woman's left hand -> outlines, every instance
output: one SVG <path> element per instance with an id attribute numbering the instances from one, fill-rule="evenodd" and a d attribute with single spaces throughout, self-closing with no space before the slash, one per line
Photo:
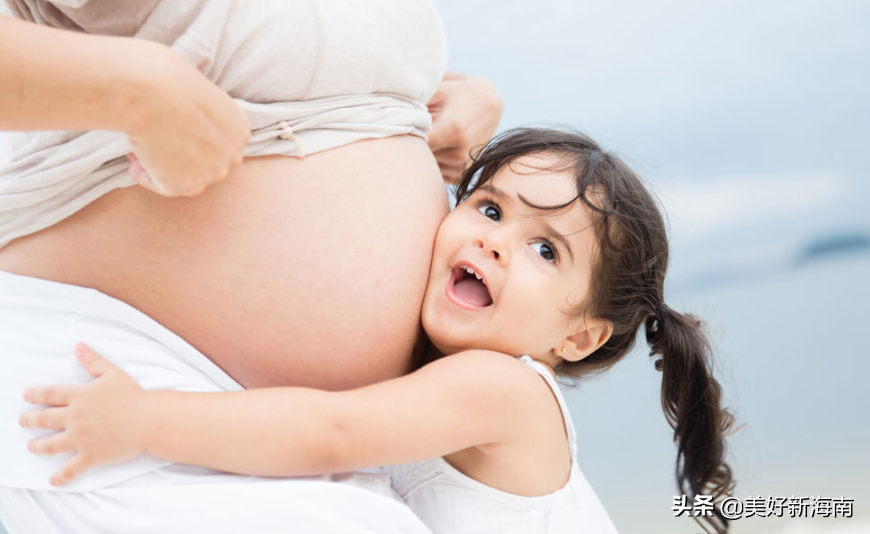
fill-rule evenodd
<path id="1" fill-rule="evenodd" d="M 437 161 L 445 183 L 454 183 L 470 159 L 471 150 L 483 147 L 492 137 L 495 132 L 502 114 L 502 101 L 497 91 L 488 79 L 477 77 L 470 77 L 448 72 L 444 77 L 438 89 L 427 105 L 433 118 L 433 125 L 429 135 L 429 146 Z"/>
<path id="2" fill-rule="evenodd" d="M 77 359 L 85 369 L 97 378 L 86 385 L 56 385 L 30 388 L 24 392 L 24 399 L 30 403 L 48 405 L 53 407 L 22 413 L 19 420 L 21 427 L 55 429 L 62 431 L 47 438 L 32 439 L 28 444 L 28 449 L 35 454 L 48 455 L 71 451 L 77 453 L 50 480 L 51 484 L 58 486 L 68 482 L 86 470 L 99 465 L 121 462 L 145 453 L 143 436 L 144 432 L 144 390 L 125 372 L 110 363 L 81 342 L 76 348 Z"/>

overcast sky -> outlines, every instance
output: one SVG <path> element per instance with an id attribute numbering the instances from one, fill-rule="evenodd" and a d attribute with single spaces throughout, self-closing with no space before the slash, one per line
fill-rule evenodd
<path id="1" fill-rule="evenodd" d="M 503 128 L 532 123 L 562 123 L 579 127 L 624 157 L 650 181 L 667 206 L 677 247 L 701 246 L 706 239 L 733 239 L 734 232 L 751 231 L 753 238 L 777 242 L 806 239 L 828 232 L 857 227 L 870 228 L 870 182 L 866 174 L 870 159 L 870 1 L 754 1 L 702 2 L 686 0 L 612 1 L 543 0 L 536 2 L 435 0 L 445 22 L 449 46 L 449 68 L 493 79 L 506 103 Z"/>

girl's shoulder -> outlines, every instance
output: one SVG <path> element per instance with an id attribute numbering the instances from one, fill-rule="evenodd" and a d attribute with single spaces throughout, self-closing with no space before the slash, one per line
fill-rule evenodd
<path id="1" fill-rule="evenodd" d="M 439 374 L 450 379 L 462 383 L 465 388 L 474 388 L 477 395 L 494 401 L 504 410 L 508 410 L 514 413 L 516 417 L 538 420 L 541 412 L 552 412 L 558 404 L 554 404 L 554 395 L 559 396 L 553 376 L 546 376 L 547 372 L 544 367 L 527 356 L 517 357 L 496 351 L 475 349 L 461 352 L 441 358 L 428 365 L 440 367 Z"/>
<path id="2" fill-rule="evenodd" d="M 505 389 L 515 395 L 528 387 L 539 392 L 543 384 L 546 392 L 550 387 L 542 380 L 542 374 L 527 362 L 532 360 L 527 356 L 517 357 L 496 351 L 477 349 L 464 351 L 438 359 L 430 364 L 441 366 L 455 376 L 460 374 L 472 376 L 481 382 L 480 386 L 497 390 Z"/>
<path id="3" fill-rule="evenodd" d="M 573 426 L 555 380 L 547 367 L 527 356 L 519 358 L 493 351 L 473 350 L 453 355 L 451 365 L 455 372 L 465 373 L 476 378 L 473 383 L 496 411 L 493 417 L 500 418 L 506 431 L 499 441 L 487 443 L 444 457 L 450 464 L 481 482 L 497 489 L 522 496 L 537 496 L 551 493 L 564 487 L 569 477 L 575 451 Z"/>

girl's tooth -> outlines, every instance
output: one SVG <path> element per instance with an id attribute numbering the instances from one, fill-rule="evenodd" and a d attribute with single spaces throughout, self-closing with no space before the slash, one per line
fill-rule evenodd
<path id="1" fill-rule="evenodd" d="M 466 266 L 466 270 L 471 274 L 476 274 L 474 270 L 469 266 Z"/>
<path id="2" fill-rule="evenodd" d="M 475 273 L 476 278 L 479 280 L 481 280 L 481 276 L 479 274 Z"/>

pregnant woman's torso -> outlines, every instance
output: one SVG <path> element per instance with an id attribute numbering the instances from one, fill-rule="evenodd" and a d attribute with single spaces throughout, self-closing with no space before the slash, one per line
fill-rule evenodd
<path id="1" fill-rule="evenodd" d="M 279 155 L 248 158 L 223 181 L 196 198 L 163 198 L 138 187 L 115 189 L 56 225 L 21 238 L 0 249 L 0 270 L 94 288 L 132 304 L 184 338 L 245 386 L 299 385 L 333 389 L 348 388 L 400 375 L 412 369 L 412 352 L 419 335 L 419 314 L 436 229 L 448 208 L 439 170 L 423 138 L 403 135 L 355 142 L 298 159 Z M 379 53 L 395 49 L 403 57 L 357 58 L 341 47 L 366 55 L 355 43 L 386 32 L 371 30 L 338 2 L 269 3 L 281 13 L 258 13 L 242 1 L 232 8 L 252 10 L 231 20 L 245 20 L 256 39 L 240 39 L 238 32 L 226 31 L 220 36 L 220 49 L 202 52 L 213 57 L 202 69 L 235 97 L 256 103 L 330 97 L 336 86 L 324 72 L 336 78 L 339 94 L 398 94 L 401 98 L 420 100 L 415 88 L 438 85 L 432 74 L 443 68 L 431 44 L 415 48 L 403 34 L 416 31 L 413 24 L 380 43 Z M 409 3 L 382 1 L 365 4 L 380 9 L 377 19 L 395 29 L 409 22 L 392 8 Z M 333 13 L 308 13 L 317 23 L 299 24 L 295 36 L 286 23 L 303 8 Z M 256 84 L 240 66 L 255 72 L 276 68 L 270 83 Z M 292 55 L 273 54 L 283 38 L 292 46 Z M 273 60 L 276 56 L 294 58 L 286 64 Z M 419 69 L 414 62 L 437 64 Z M 332 32 L 322 29 L 325 23 L 334 25 Z M 388 12 L 396 17 L 382 21 Z"/>
<path id="2" fill-rule="evenodd" d="M 132 304 L 187 340 L 246 387 L 288 384 L 327 388 L 345 388 L 397 376 L 410 370 L 412 350 L 419 333 L 419 315 L 436 228 L 448 209 L 437 166 L 425 142 L 418 138 L 403 136 L 356 143 L 299 159 L 276 156 L 248 159 L 225 180 L 196 198 L 165 199 L 138 187 L 113 191 L 61 223 L 0 249 L 0 270 L 94 288 Z"/>

